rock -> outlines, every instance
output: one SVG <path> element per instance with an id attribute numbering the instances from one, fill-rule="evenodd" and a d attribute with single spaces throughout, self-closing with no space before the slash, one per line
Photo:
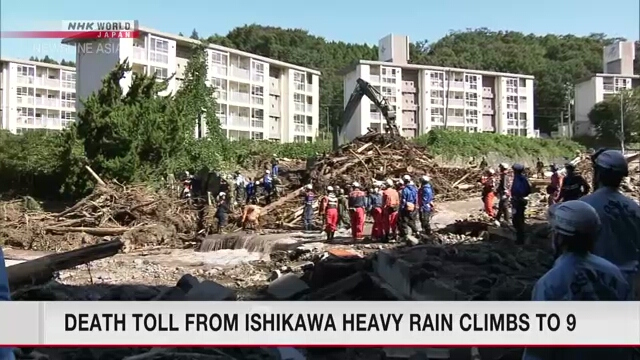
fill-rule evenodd
<path id="1" fill-rule="evenodd" d="M 156 301 L 178 301 L 185 300 L 186 293 L 181 289 L 177 287 L 172 287 L 163 291 L 154 298 L 151 300 Z"/>
<path id="2" fill-rule="evenodd" d="M 272 297 L 279 300 L 291 299 L 309 289 L 309 286 L 295 274 L 289 273 L 271 282 L 266 292 Z"/>
<path id="3" fill-rule="evenodd" d="M 186 274 L 181 277 L 177 283 L 176 286 L 181 289 L 186 293 L 187 293 L 193 288 L 199 285 L 201 283 L 200 282 L 197 278 L 192 275 L 188 274 Z"/>
<path id="4" fill-rule="evenodd" d="M 203 301 L 208 300 L 212 301 L 231 300 L 236 300 L 236 295 L 234 291 L 228 288 L 213 281 L 206 280 L 193 287 L 187 294 L 184 300 L 191 301 Z"/>

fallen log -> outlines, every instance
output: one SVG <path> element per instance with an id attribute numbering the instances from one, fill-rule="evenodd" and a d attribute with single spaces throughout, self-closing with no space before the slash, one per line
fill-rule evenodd
<path id="1" fill-rule="evenodd" d="M 82 232 L 90 235 L 99 236 L 112 236 L 121 235 L 131 229 L 123 227 L 115 228 L 100 228 L 78 227 L 63 227 L 53 226 L 51 227 L 46 227 L 44 231 L 61 234 L 72 232 Z"/>
<path id="2" fill-rule="evenodd" d="M 125 245 L 118 239 L 109 241 L 61 253 L 48 255 L 43 257 L 22 263 L 7 267 L 8 276 L 10 288 L 14 290 L 20 287 L 28 285 L 36 285 L 44 283 L 52 279 L 54 273 L 58 271 L 72 268 L 93 261 L 113 256 Z"/>

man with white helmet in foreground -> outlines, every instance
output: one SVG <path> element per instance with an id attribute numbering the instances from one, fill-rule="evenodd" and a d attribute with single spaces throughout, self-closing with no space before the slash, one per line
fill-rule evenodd
<path id="1" fill-rule="evenodd" d="M 364 226 L 366 214 L 365 212 L 366 204 L 366 198 L 367 196 L 365 192 L 361 190 L 360 183 L 356 181 L 352 183 L 353 190 L 349 194 L 348 199 L 351 218 L 351 230 L 354 241 L 359 241 L 364 240 Z"/>
<path id="2" fill-rule="evenodd" d="M 594 253 L 612 262 L 620 268 L 635 293 L 634 296 L 636 300 L 640 299 L 638 295 L 640 288 L 640 280 L 638 274 L 638 268 L 640 261 L 640 206 L 633 200 L 620 192 L 619 188 L 623 180 L 628 174 L 628 164 L 623 154 L 615 150 L 607 150 L 594 154 L 594 180 L 597 190 L 591 194 L 585 196 L 580 199 L 591 205 L 598 213 L 602 222 L 602 230 L 596 243 Z"/>
<path id="3" fill-rule="evenodd" d="M 577 200 L 552 205 L 548 211 L 548 217 L 552 232 L 552 245 L 559 256 L 550 270 L 538 280 L 533 290 L 532 300 L 537 301 L 622 301 L 627 299 L 630 291 L 629 285 L 618 267 L 605 259 L 591 253 L 600 227 L 600 219 L 595 209 L 585 202 Z M 630 359 L 632 349 L 596 348 L 527 348 L 523 356 L 523 360 L 572 359 L 590 360 L 617 359 Z"/>
<path id="4" fill-rule="evenodd" d="M 303 195 L 303 225 L 305 231 L 311 231 L 313 227 L 313 221 L 314 211 L 313 207 L 315 200 L 315 193 L 313 192 L 313 188 L 311 184 L 307 184 L 305 187 L 305 191 Z"/>

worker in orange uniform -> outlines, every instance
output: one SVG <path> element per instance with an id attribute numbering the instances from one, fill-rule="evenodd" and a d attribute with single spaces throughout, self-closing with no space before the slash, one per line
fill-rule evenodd
<path id="1" fill-rule="evenodd" d="M 327 235 L 327 240 L 330 241 L 334 238 L 337 227 L 339 214 L 338 213 L 338 199 L 332 186 L 327 186 L 327 195 L 323 197 L 320 204 L 319 213 L 323 215 L 324 219 L 325 231 Z"/>
<path id="2" fill-rule="evenodd" d="M 553 163 L 550 168 L 552 173 L 549 184 L 546 189 L 548 196 L 548 205 L 550 206 L 556 203 L 559 196 L 560 190 L 562 187 L 564 177 L 560 174 L 558 166 Z"/>
<path id="3" fill-rule="evenodd" d="M 368 210 L 373 220 L 373 224 L 372 228 L 371 235 L 372 240 L 378 241 L 382 240 L 384 236 L 383 219 L 383 213 L 382 208 L 383 204 L 382 197 L 382 193 L 380 190 L 380 184 L 377 182 L 369 195 L 369 208 Z"/>
<path id="4" fill-rule="evenodd" d="M 245 206 L 243 211 L 242 220 L 242 226 L 243 230 L 249 228 L 249 226 L 255 231 L 260 231 L 261 229 L 259 220 L 262 213 L 262 207 L 255 205 L 251 204 Z"/>
<path id="5" fill-rule="evenodd" d="M 360 241 L 364 239 L 364 224 L 366 215 L 365 211 L 367 200 L 367 194 L 361 190 L 359 182 L 353 182 L 352 186 L 353 190 L 349 194 L 348 200 L 349 202 L 349 208 L 351 216 L 351 228 L 354 241 Z"/>
<path id="6" fill-rule="evenodd" d="M 482 190 L 481 194 L 484 207 L 486 214 L 493 219 L 495 217 L 494 206 L 496 185 L 495 176 L 495 170 L 491 169 L 487 169 L 485 173 L 481 178 L 481 182 Z"/>
<path id="7" fill-rule="evenodd" d="M 394 187 L 393 181 L 389 179 L 384 185 L 383 192 L 383 216 L 384 238 L 386 242 L 392 238 L 395 239 L 397 235 L 397 221 L 399 205 L 399 193 Z"/>

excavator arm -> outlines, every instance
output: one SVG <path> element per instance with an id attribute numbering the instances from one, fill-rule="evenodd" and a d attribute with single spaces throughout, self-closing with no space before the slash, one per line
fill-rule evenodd
<path id="1" fill-rule="evenodd" d="M 349 123 L 361 101 L 365 95 L 376 107 L 379 110 L 386 121 L 385 132 L 400 136 L 400 134 L 396 124 L 396 114 L 384 96 L 375 88 L 371 84 L 364 80 L 359 78 L 355 88 L 351 95 L 343 112 L 340 124 L 340 128 L 345 126 Z M 337 136 L 339 132 L 339 127 L 334 135 L 334 148 L 337 148 Z"/>

